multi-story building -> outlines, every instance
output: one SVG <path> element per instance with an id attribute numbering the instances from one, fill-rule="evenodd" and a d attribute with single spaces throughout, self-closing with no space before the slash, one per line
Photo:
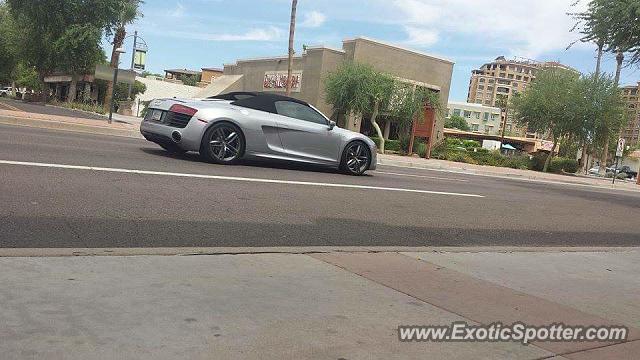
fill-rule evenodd
<path id="1" fill-rule="evenodd" d="M 464 118 L 469 126 L 470 130 L 474 132 L 492 135 L 500 135 L 501 123 L 501 109 L 496 107 L 485 106 L 481 104 L 449 101 L 448 106 L 448 117 L 454 116 L 459 116 Z"/>
<path id="2" fill-rule="evenodd" d="M 637 83 L 639 84 L 622 87 L 623 97 L 627 104 L 627 109 L 629 121 L 627 126 L 622 133 L 622 137 L 626 139 L 628 145 L 638 145 L 640 138 L 640 82 Z"/>
<path id="3" fill-rule="evenodd" d="M 576 72 L 576 70 L 556 62 L 540 62 L 528 59 L 517 58 L 512 60 L 507 60 L 504 56 L 500 56 L 492 62 L 484 64 L 480 69 L 473 70 L 470 81 L 467 102 L 472 103 L 481 104 L 486 106 L 501 107 L 501 102 L 508 103 L 515 94 L 525 91 L 530 82 L 534 80 L 538 71 L 545 68 L 554 67 L 558 67 Z M 526 129 L 520 128 L 514 123 L 512 117 L 509 115 L 506 120 L 507 132 L 512 132 L 514 136 L 539 137 L 539 135 L 534 133 L 529 133 Z"/>

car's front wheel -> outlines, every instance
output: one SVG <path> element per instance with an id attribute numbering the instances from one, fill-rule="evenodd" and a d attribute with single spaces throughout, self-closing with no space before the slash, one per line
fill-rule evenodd
<path id="1" fill-rule="evenodd" d="M 203 140 L 200 153 L 203 158 L 208 161 L 220 164 L 234 164 L 242 157 L 246 145 L 244 137 L 240 129 L 232 123 L 223 122 L 214 125 L 206 131 Z"/>
<path id="2" fill-rule="evenodd" d="M 358 176 L 364 174 L 369 167 L 372 158 L 370 149 L 366 144 L 360 141 L 356 141 L 347 145 L 342 156 L 341 169 L 350 175 Z"/>

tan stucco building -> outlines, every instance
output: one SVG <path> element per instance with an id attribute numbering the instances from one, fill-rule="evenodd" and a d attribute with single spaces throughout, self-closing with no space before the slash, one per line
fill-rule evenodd
<path id="1" fill-rule="evenodd" d="M 622 135 L 626 140 L 628 145 L 635 145 L 639 143 L 640 139 L 640 82 L 637 83 L 639 84 L 622 87 L 622 91 L 623 97 L 627 104 L 627 112 L 629 120 L 628 125 L 623 131 Z"/>
<path id="2" fill-rule="evenodd" d="M 557 67 L 578 72 L 574 69 L 556 62 L 539 62 L 534 60 L 517 58 L 511 60 L 507 59 L 503 56 L 499 56 L 492 62 L 484 64 L 478 70 L 473 70 L 470 80 L 469 85 L 467 102 L 485 105 L 494 107 L 499 106 L 499 98 L 504 98 L 508 101 L 516 94 L 525 91 L 527 87 L 535 78 L 538 71 L 542 69 L 553 67 Z M 512 118 L 508 115 L 506 123 L 507 131 L 517 136 L 530 137 L 539 137 L 538 134 L 527 132 L 527 130 L 519 127 L 514 123 Z"/>
<path id="3" fill-rule="evenodd" d="M 442 106 L 446 106 L 449 94 L 452 72 L 454 63 L 445 59 L 375 40 L 361 37 L 344 41 L 341 50 L 322 46 L 307 47 L 303 53 L 293 58 L 293 87 L 292 96 L 307 101 L 329 116 L 334 112 L 332 106 L 325 101 L 324 80 L 327 74 L 335 70 L 345 61 L 353 61 L 369 64 L 378 70 L 388 73 L 401 80 L 439 92 Z M 232 64 L 224 65 L 224 75 L 213 81 L 200 96 L 210 96 L 229 91 L 268 91 L 285 92 L 288 60 L 286 56 L 239 60 Z M 340 126 L 357 131 L 361 130 L 362 123 L 360 118 L 352 117 L 347 119 L 337 119 Z M 433 128 L 433 141 L 437 142 L 443 138 L 444 118 L 437 118 Z"/>

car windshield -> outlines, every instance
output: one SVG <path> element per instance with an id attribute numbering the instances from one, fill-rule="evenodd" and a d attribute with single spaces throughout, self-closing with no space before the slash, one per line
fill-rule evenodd
<path id="1" fill-rule="evenodd" d="M 640 349 L 640 0 L 236 0 L 0 0 L 0 359 L 225 359 L 638 359 Z"/>

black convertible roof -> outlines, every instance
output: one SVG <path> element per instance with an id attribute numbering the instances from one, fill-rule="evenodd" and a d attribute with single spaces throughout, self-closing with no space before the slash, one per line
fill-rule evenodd
<path id="1" fill-rule="evenodd" d="M 275 106 L 275 103 L 279 101 L 289 101 L 299 103 L 308 106 L 308 103 L 304 101 L 282 95 L 266 92 L 229 92 L 231 93 L 222 94 L 208 98 L 211 99 L 231 100 L 233 105 L 249 108 L 272 113 L 277 113 Z"/>

